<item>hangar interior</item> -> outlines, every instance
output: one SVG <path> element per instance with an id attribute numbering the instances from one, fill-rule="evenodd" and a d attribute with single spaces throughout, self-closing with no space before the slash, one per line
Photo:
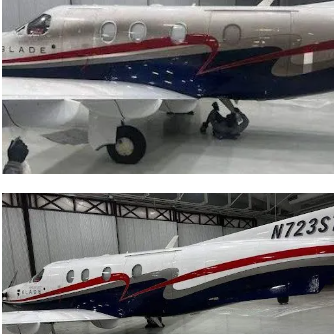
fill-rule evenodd
<path id="1" fill-rule="evenodd" d="M 332 92 L 320 95 L 304 97 L 296 99 L 258 102 L 254 101 L 240 101 L 238 106 L 250 119 L 249 127 L 238 140 L 220 141 L 212 137 L 210 132 L 204 136 L 200 134 L 200 127 L 210 111 L 213 100 L 205 99 L 199 103 L 195 110 L 195 115 L 167 115 L 161 111 L 149 117 L 128 124 L 140 128 L 147 140 L 147 152 L 143 160 L 137 165 L 121 165 L 113 163 L 105 149 L 94 151 L 88 144 L 87 129 L 56 129 L 42 128 L 36 129 L 12 127 L 3 129 L 2 158 L 5 165 L 7 158 L 7 149 L 12 139 L 21 136 L 29 147 L 28 161 L 33 173 L 247 173 L 334 173 L 334 163 L 332 151 L 333 136 L 332 125 L 334 97 Z M 190 5 L 195 4 L 199 6 L 222 5 L 256 5 L 260 0 L 128 0 L 124 1 L 118 0 L 38 0 L 32 1 L 14 0 L 3 0 L 3 31 L 8 31 L 18 27 L 36 17 L 45 10 L 58 5 L 69 4 L 137 5 L 144 6 L 155 4 L 170 5 Z M 292 5 L 322 2 L 321 0 L 278 0 L 275 5 Z M 3 118 L 7 115 L 3 107 Z M 222 106 L 223 114 L 227 109 Z"/>
<path id="2" fill-rule="evenodd" d="M 2 289 L 7 288 L 16 273 L 16 284 L 27 281 L 47 264 L 57 261 L 77 258 L 153 250 L 164 248 L 175 235 L 179 236 L 176 247 L 181 247 L 245 230 L 298 215 L 334 206 L 334 194 L 244 194 L 185 194 L 133 194 L 112 193 L 108 194 L 2 194 Z M 334 288 L 329 286 L 319 294 L 293 297 L 288 305 L 280 305 L 273 299 L 233 304 L 208 311 L 166 318 L 165 323 L 166 327 L 156 331 L 167 333 L 200 333 L 204 331 L 223 330 L 227 333 L 287 333 L 296 332 L 326 334 L 331 332 L 334 307 Z M 98 333 L 102 331 L 87 323 L 59 324 L 55 326 L 56 333 Z M 145 319 L 126 319 L 123 325 L 107 332 L 118 333 L 145 333 Z"/>

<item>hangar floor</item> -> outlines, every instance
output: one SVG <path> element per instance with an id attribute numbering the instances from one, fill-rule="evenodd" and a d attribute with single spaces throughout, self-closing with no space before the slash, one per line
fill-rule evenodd
<path id="1" fill-rule="evenodd" d="M 11 139 L 19 135 L 26 141 L 30 149 L 29 162 L 33 173 L 300 173 L 334 173 L 334 134 L 333 130 L 334 118 L 334 93 L 291 100 L 259 102 L 240 102 L 239 106 L 250 118 L 250 126 L 238 141 L 228 140 L 220 141 L 213 138 L 210 130 L 206 136 L 199 134 L 199 127 L 211 108 L 212 99 L 202 100 L 195 115 L 168 115 L 159 112 L 148 119 L 136 121 L 136 125 L 144 132 L 148 143 L 147 154 L 138 165 L 130 166 L 118 165 L 111 161 L 105 150 L 94 152 L 87 144 L 87 134 L 82 130 L 60 131 L 40 130 L 3 129 L 3 142 L 2 146 L 3 164 L 6 160 L 6 151 Z M 45 139 L 46 135 L 59 143 Z M 67 143 L 63 145 L 58 142 Z"/>
<path id="2" fill-rule="evenodd" d="M 317 295 L 300 296 L 290 298 L 290 305 L 279 305 L 275 299 L 247 302 L 236 304 L 199 313 L 167 318 L 162 319 L 166 327 L 162 329 L 144 329 L 146 321 L 141 318 L 125 319 L 121 325 L 111 330 L 102 330 L 95 327 L 91 323 L 69 324 L 61 324 L 55 325 L 55 330 L 57 334 L 101 334 L 105 333 L 116 334 L 138 334 L 157 333 L 161 334 L 165 333 L 172 334 L 186 333 L 197 334 L 208 333 L 231 334 L 289 334 L 293 333 L 314 334 L 327 334 L 332 333 L 333 329 L 334 299 L 334 290 L 325 290 Z"/>

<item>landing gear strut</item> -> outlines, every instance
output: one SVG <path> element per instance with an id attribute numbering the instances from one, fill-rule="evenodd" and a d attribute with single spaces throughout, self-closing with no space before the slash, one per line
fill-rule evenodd
<path id="1" fill-rule="evenodd" d="M 142 159 L 145 154 L 146 150 L 146 141 L 144 135 L 137 129 L 131 126 L 125 125 L 121 125 L 117 130 L 116 143 L 111 145 L 107 145 L 107 149 L 108 153 L 113 160 L 117 163 L 126 164 L 136 164 Z"/>
<path id="2" fill-rule="evenodd" d="M 289 302 L 289 296 L 285 296 L 287 297 L 278 297 L 277 300 L 280 305 L 288 304 Z"/>
<path id="3" fill-rule="evenodd" d="M 160 317 L 146 317 L 147 322 L 147 326 L 146 324 L 145 328 L 162 328 L 166 326 L 162 323 L 162 318 Z"/>

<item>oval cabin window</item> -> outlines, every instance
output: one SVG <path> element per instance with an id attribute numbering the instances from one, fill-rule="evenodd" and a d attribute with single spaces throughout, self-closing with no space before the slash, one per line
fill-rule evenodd
<path id="1" fill-rule="evenodd" d="M 141 42 L 146 38 L 147 30 L 145 24 L 141 22 L 136 22 L 131 25 L 129 33 L 129 36 L 132 41 L 137 43 Z"/>
<path id="2" fill-rule="evenodd" d="M 233 24 L 226 26 L 223 32 L 223 42 L 224 42 L 229 45 L 234 45 L 238 44 L 241 38 L 241 30 L 239 26 L 234 24 Z"/>
<path id="3" fill-rule="evenodd" d="M 66 279 L 68 283 L 72 283 L 74 279 L 74 272 L 75 271 L 71 270 L 67 273 L 66 278 Z"/>
<path id="4" fill-rule="evenodd" d="M 134 266 L 132 270 L 132 277 L 138 277 L 142 275 L 142 266 L 139 264 L 138 264 Z"/>
<path id="5" fill-rule="evenodd" d="M 101 28 L 101 37 L 104 42 L 109 43 L 113 42 L 116 37 L 117 32 L 117 28 L 115 23 L 113 22 L 107 22 L 103 24 Z"/>
<path id="6" fill-rule="evenodd" d="M 104 268 L 102 273 L 102 277 L 104 281 L 109 281 L 111 276 L 111 268 L 109 267 L 105 267 L 107 268 Z"/>
<path id="7" fill-rule="evenodd" d="M 176 24 L 172 27 L 170 35 L 171 39 L 175 44 L 179 44 L 184 42 L 186 38 L 187 34 L 187 29 L 185 25 L 183 24 Z"/>
<path id="8" fill-rule="evenodd" d="M 84 282 L 88 281 L 89 277 L 89 269 L 86 269 L 82 271 L 81 276 L 81 280 Z"/>

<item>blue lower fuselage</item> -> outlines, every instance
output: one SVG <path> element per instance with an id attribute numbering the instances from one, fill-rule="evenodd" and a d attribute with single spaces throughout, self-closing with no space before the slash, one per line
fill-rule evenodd
<path id="1" fill-rule="evenodd" d="M 215 71 L 202 74 L 198 74 L 200 69 L 208 58 L 208 53 L 193 55 L 113 63 L 94 64 L 76 65 L 67 66 L 63 62 L 61 66 L 47 67 L 33 67 L 16 69 L 12 67 L 3 67 L 3 76 L 21 77 L 54 78 L 117 81 L 128 82 L 154 86 L 174 91 L 197 98 L 208 97 L 224 97 L 232 99 L 249 100 L 258 100 L 275 99 L 328 92 L 334 90 L 334 67 L 303 74 L 291 76 L 277 76 L 272 73 L 273 66 L 277 63 L 277 59 L 225 69 Z M 219 66 L 240 60 L 272 53 L 281 50 L 274 47 L 254 48 L 241 50 L 221 51 L 210 64 L 210 69 Z"/>
<path id="2" fill-rule="evenodd" d="M 334 278 L 334 266 L 319 266 L 290 269 L 271 272 L 249 276 L 221 284 L 208 286 L 202 285 L 198 290 L 181 297 L 172 299 L 174 295 L 164 296 L 164 288 L 151 291 L 129 298 L 121 299 L 124 291 L 124 286 L 96 292 L 86 293 L 76 296 L 60 298 L 52 301 L 37 302 L 20 306 L 24 309 L 66 309 L 71 308 L 93 310 L 117 317 L 144 316 L 170 316 L 204 310 L 232 303 L 253 300 L 317 293 Z M 160 278 L 130 285 L 127 294 L 131 295 L 164 281 Z"/>

